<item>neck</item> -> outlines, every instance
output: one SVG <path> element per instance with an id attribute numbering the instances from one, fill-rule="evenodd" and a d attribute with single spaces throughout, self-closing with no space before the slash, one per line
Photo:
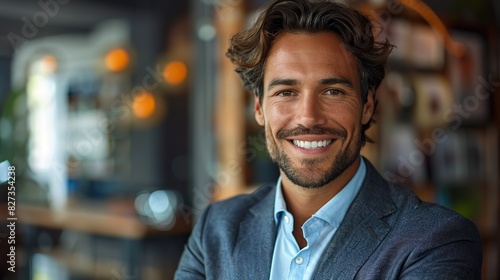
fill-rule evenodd
<path id="1" fill-rule="evenodd" d="M 342 190 L 355 174 L 360 164 L 360 160 L 359 158 L 339 176 L 328 184 L 318 188 L 306 188 L 293 184 L 282 172 L 282 189 L 284 198 L 287 206 L 287 210 L 294 216 L 295 226 L 301 227 L 307 219 L 308 219 L 330 200 Z"/>

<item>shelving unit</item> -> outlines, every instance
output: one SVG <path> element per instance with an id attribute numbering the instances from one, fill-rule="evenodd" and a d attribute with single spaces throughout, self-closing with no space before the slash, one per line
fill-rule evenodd
<path id="1" fill-rule="evenodd" d="M 389 60 L 386 79 L 379 92 L 380 109 L 379 114 L 379 155 L 377 165 L 387 179 L 405 183 L 423 199 L 434 202 L 455 210 L 475 223 L 479 227 L 484 249 L 483 279 L 496 279 L 498 275 L 498 242 L 495 238 L 499 235 L 498 212 L 498 123 L 493 119 L 494 89 L 488 77 L 492 70 L 490 57 L 496 57 L 497 48 L 493 48 L 488 44 L 491 40 L 487 26 L 468 28 L 447 23 L 451 38 L 459 44 L 454 53 L 442 44 L 445 39 L 433 32 L 430 25 L 412 12 L 406 11 L 392 18 L 384 31 L 389 40 L 399 47 Z"/>

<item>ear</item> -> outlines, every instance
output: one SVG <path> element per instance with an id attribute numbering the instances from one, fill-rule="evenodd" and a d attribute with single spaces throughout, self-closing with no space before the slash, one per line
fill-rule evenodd
<path id="1" fill-rule="evenodd" d="M 363 106 L 362 119 L 362 124 L 365 125 L 370 121 L 373 115 L 374 111 L 374 94 L 373 90 L 369 90 L 367 94 L 367 100 Z"/>
<path id="2" fill-rule="evenodd" d="M 259 98 L 256 94 L 254 97 L 254 112 L 255 118 L 256 120 L 259 125 L 264 126 L 264 116 L 261 104 L 260 103 Z"/>

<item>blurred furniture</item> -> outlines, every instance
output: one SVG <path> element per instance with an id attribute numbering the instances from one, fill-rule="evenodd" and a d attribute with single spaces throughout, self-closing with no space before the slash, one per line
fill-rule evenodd
<path id="1" fill-rule="evenodd" d="M 33 276 L 32 259 L 37 247 L 37 233 L 39 229 L 69 230 L 90 235 L 114 238 L 121 241 L 122 262 L 125 266 L 123 271 L 117 272 L 111 269 L 106 270 L 134 277 L 141 280 L 141 269 L 143 258 L 143 246 L 147 237 L 169 237 L 189 234 L 191 222 L 189 215 L 178 217 L 172 228 L 168 230 L 159 230 L 145 224 L 135 215 L 118 214 L 103 206 L 79 204 L 70 206 L 64 212 L 57 212 L 47 207 L 23 205 L 17 207 L 18 223 L 25 226 L 26 230 L 24 239 L 26 256 L 29 263 L 30 280 Z M 84 274 L 89 272 L 82 268 L 77 258 L 72 257 L 71 254 L 58 251 L 55 255 L 56 259 L 64 261 L 69 270 L 76 270 L 77 273 Z"/>

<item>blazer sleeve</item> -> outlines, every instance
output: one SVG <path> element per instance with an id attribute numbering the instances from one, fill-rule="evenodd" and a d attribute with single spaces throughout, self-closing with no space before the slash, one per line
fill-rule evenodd
<path id="1" fill-rule="evenodd" d="M 407 280 L 428 279 L 481 279 L 482 259 L 482 248 L 478 231 L 475 225 L 471 222 L 462 217 L 454 216 L 448 219 L 444 222 L 435 230 L 431 231 L 424 242 L 419 242 L 408 258 L 407 264 L 401 273 L 401 279 Z M 421 233 L 425 233 L 424 228 Z"/>
<path id="2" fill-rule="evenodd" d="M 196 223 L 185 247 L 173 280 L 200 279 L 206 279 L 206 276 L 203 243 L 203 231 L 206 221 L 210 207 L 210 204 L 200 217 Z"/>

